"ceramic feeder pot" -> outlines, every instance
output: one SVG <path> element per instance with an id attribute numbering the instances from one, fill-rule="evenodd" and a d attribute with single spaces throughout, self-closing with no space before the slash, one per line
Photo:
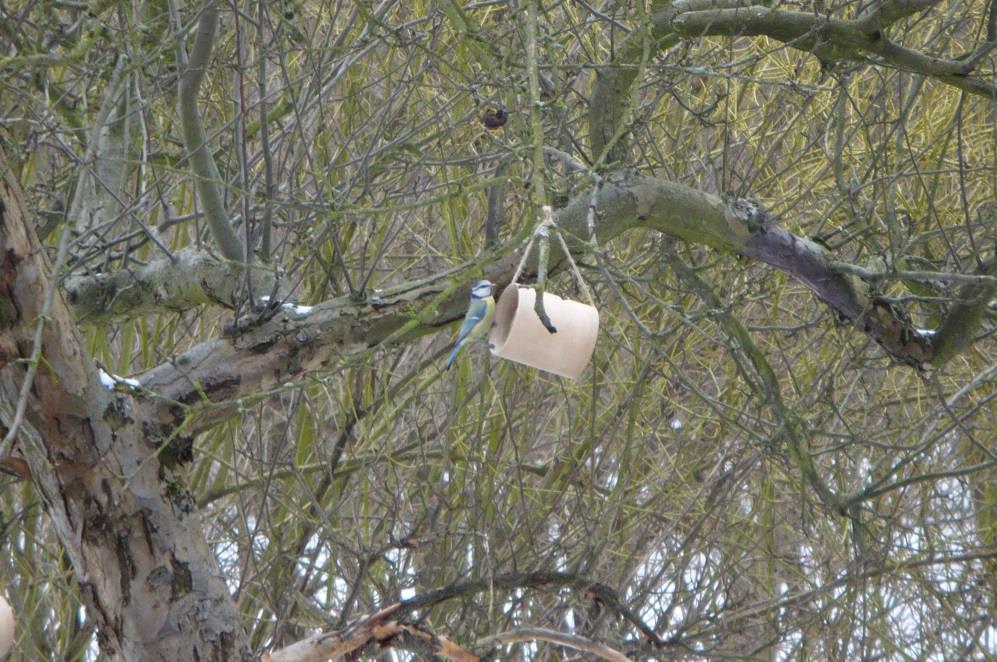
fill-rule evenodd
<path id="1" fill-rule="evenodd" d="M 577 378 L 588 364 L 594 349 L 599 327 L 599 313 L 593 306 L 561 298 L 548 292 L 544 294 L 544 308 L 557 332 L 551 335 L 543 325 L 534 310 L 536 295 L 535 289 L 512 284 L 504 290 L 497 305 L 494 325 L 489 337 L 494 355 L 552 373 L 571 378 Z"/>
<path id="2" fill-rule="evenodd" d="M 7 600 L 2 596 L 0 596 L 0 656 L 6 655 L 10 650 L 14 641 L 14 614 Z"/>

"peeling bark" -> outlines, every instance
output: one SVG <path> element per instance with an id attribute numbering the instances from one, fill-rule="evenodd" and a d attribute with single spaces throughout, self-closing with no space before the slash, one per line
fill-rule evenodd
<path id="1" fill-rule="evenodd" d="M 100 647 L 109 658 L 135 660 L 215 660 L 248 658 L 248 651 L 237 613 L 193 509 L 194 502 L 179 474 L 162 462 L 145 431 L 149 428 L 140 408 L 127 395 L 102 387 L 96 365 L 87 354 L 77 326 L 61 297 L 57 297 L 43 330 L 43 362 L 35 378 L 16 448 L 31 468 L 32 478 L 75 571 L 90 616 L 98 626 Z M 4 311 L 0 334 L 0 400 L 16 403 L 32 349 L 32 339 L 51 268 L 25 211 L 17 185 L 5 168 L 0 187 L 0 303 Z M 4 406 L 4 426 L 12 423 Z"/>
<path id="2" fill-rule="evenodd" d="M 154 312 L 172 311 L 183 312 L 204 303 L 233 309 L 246 292 L 243 264 L 221 260 L 202 249 L 188 248 L 177 252 L 172 259 L 164 258 L 136 268 L 124 269 L 109 273 L 75 277 L 67 280 L 63 287 L 78 322 L 97 325 Z M 272 293 L 274 278 L 273 273 L 258 266 L 253 268 L 253 293 L 267 295 Z"/>

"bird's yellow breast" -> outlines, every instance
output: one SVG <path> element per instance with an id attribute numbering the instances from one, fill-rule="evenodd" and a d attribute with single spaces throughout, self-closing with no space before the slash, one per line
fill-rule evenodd
<path id="1" fill-rule="evenodd" d="M 490 330 L 494 319 L 496 302 L 491 295 L 480 300 L 486 305 L 485 314 L 481 322 L 476 325 L 468 335 L 469 339 L 474 339 L 482 336 Z"/>

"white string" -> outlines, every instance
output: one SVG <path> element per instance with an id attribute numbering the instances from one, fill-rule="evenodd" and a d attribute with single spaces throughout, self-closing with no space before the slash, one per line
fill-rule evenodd
<path id="1" fill-rule="evenodd" d="M 595 301 L 580 272 L 568 248 L 566 243 L 553 218 L 552 208 L 546 205 L 541 208 L 544 218 L 540 223 L 527 243 L 522 257 L 517 267 L 510 284 L 517 285 L 520 276 L 537 236 L 548 237 L 548 228 L 553 228 L 564 253 L 568 260 L 577 283 L 591 306 L 595 307 Z"/>
<path id="2" fill-rule="evenodd" d="M 571 254 L 561 233 L 557 232 L 557 237 L 564 252 L 568 260 L 574 274 L 579 287 L 587 298 L 589 305 L 596 307 L 594 299 L 581 274 Z"/>
<path id="3" fill-rule="evenodd" d="M 523 268 L 531 250 L 534 242 L 535 235 L 534 234 L 527 243 L 522 257 L 518 265 L 511 282 L 510 285 L 516 285 Z"/>

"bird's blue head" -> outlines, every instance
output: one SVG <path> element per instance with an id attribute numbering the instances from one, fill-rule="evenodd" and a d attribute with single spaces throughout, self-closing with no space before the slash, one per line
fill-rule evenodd
<path id="1" fill-rule="evenodd" d="M 486 279 L 477 282 L 472 288 L 471 293 L 472 298 L 481 299 L 491 296 L 492 293 L 493 283 Z"/>

